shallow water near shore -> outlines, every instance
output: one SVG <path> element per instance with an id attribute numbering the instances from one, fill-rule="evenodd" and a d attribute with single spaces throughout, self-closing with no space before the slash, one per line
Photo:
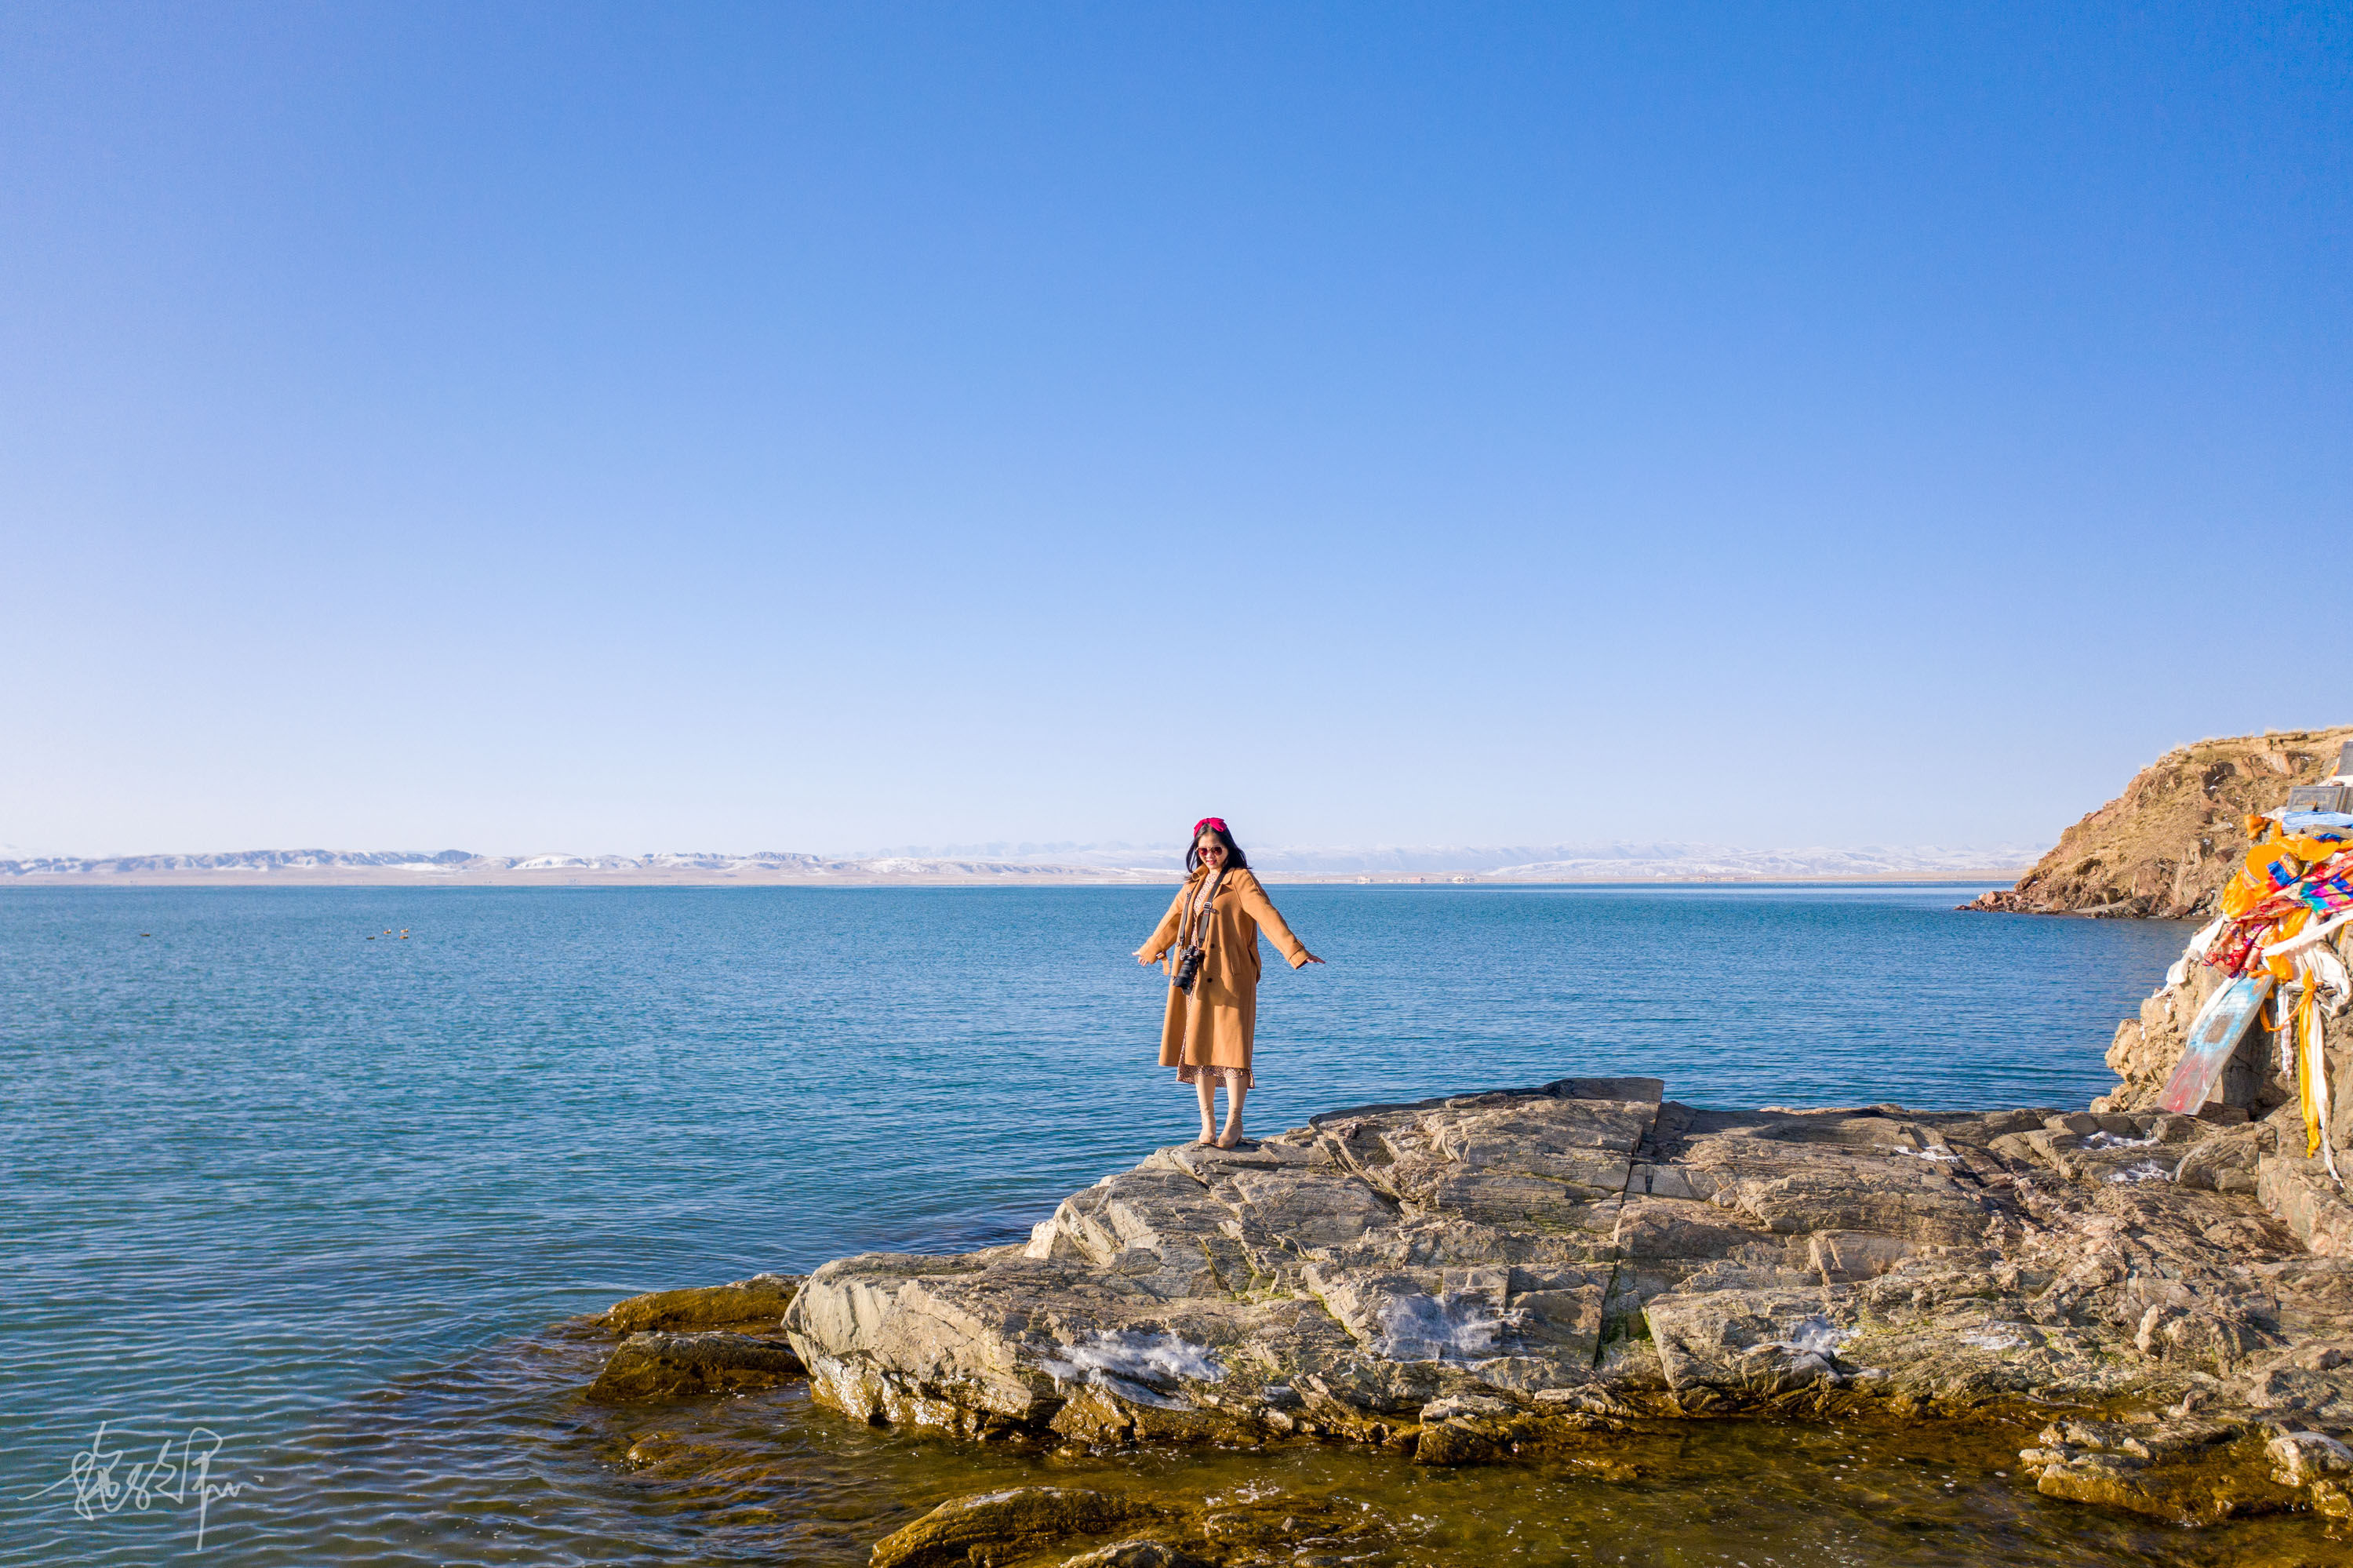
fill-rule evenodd
<path id="1" fill-rule="evenodd" d="M 1018 1238 L 1063 1194 L 1190 1132 L 1189 1097 L 1152 1064 L 1163 981 L 1125 957 L 1166 905 L 1166 889 L 9 889 L 0 892 L 0 1056 L 7 1069 L 0 1329 L 10 1396 L 0 1413 L 0 1560 L 49 1563 L 862 1562 L 874 1539 L 948 1495 L 1082 1471 L 1091 1484 L 1226 1488 L 1267 1484 L 1346 1495 L 1400 1522 L 1392 1561 L 1747 1562 L 2340 1561 L 2348 1548 L 2306 1520 L 2186 1533 L 2044 1500 L 1996 1476 L 2018 1446 L 1943 1434 L 1877 1435 L 1850 1460 L 1835 1430 L 1700 1427 L 1637 1475 L 1418 1471 L 1378 1455 L 1317 1449 L 1073 1458 L 862 1429 L 807 1409 L 801 1392 L 604 1412 L 579 1399 L 600 1350 L 543 1327 L 639 1290 L 807 1267 L 858 1249 L 952 1250 Z M 1595 1074 L 1648 1072 L 1694 1104 L 2079 1105 L 2109 1084 L 2100 1054 L 2186 938 L 2179 926 L 1953 914 L 1976 887 L 1275 889 L 1279 904 L 1329 969 L 1268 972 L 1252 1128 L 1271 1132 L 1327 1107 Z M 197 1556 L 198 1499 L 156 1489 L 77 1515 L 71 1475 L 102 1421 L 117 1478 L 197 1427 L 218 1436 Z"/>
<path id="2" fill-rule="evenodd" d="M 948 1499 L 1018 1485 L 1073 1486 L 1224 1509 L 1254 1506 L 1291 1523 L 1274 1560 L 1380 1568 L 1471 1568 L 1499 1562 L 1691 1568 L 1910 1564 L 1975 1568 L 2032 1563 L 2250 1568 L 2342 1563 L 2353 1551 L 2353 1531 L 2311 1517 L 2261 1519 L 2200 1531 L 2046 1499 L 2017 1481 L 2016 1454 L 2040 1422 L 1978 1427 L 1700 1422 L 1676 1433 L 1617 1439 L 1587 1454 L 1527 1465 L 1423 1469 L 1392 1454 L 1303 1441 L 1263 1447 L 1082 1451 L 870 1428 L 811 1406 L 804 1385 L 749 1395 L 599 1406 L 580 1398 L 607 1342 L 559 1330 L 491 1348 L 460 1366 L 402 1382 L 354 1408 L 344 1432 L 304 1445 L 285 1478 L 379 1520 L 399 1515 L 401 1482 L 459 1460 L 480 1476 L 504 1475 L 497 1502 L 405 1519 L 381 1540 L 386 1559 L 420 1562 L 866 1564 L 874 1542 Z M 1134 1533 L 1133 1528 L 1069 1542 L 1067 1552 Z"/>

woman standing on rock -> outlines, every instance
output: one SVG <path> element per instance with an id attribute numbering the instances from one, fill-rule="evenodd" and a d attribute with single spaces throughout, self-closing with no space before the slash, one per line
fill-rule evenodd
<path id="1" fill-rule="evenodd" d="M 1250 1086 L 1256 986 L 1261 973 L 1259 937 L 1262 928 L 1294 969 L 1323 961 L 1306 950 L 1272 906 L 1222 819 L 1212 817 L 1198 821 L 1187 859 L 1187 879 L 1150 938 L 1134 955 L 1145 966 L 1168 956 L 1170 980 L 1159 1065 L 1177 1067 L 1178 1081 L 1196 1086 L 1201 1117 L 1200 1144 L 1232 1150 L 1242 1140 L 1244 1101 Z M 1222 1136 L 1215 1129 L 1214 1092 L 1219 1077 L 1228 1088 L 1228 1114 Z"/>

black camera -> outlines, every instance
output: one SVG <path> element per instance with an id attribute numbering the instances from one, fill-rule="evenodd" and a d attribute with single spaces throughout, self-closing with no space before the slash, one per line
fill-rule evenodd
<path id="1" fill-rule="evenodd" d="M 1203 948 L 1192 948 L 1184 950 L 1180 955 L 1171 979 L 1176 988 L 1189 995 L 1197 980 L 1204 957 Z"/>

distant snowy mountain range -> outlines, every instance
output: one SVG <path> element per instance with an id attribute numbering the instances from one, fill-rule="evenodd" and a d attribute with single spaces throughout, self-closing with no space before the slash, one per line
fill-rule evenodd
<path id="1" fill-rule="evenodd" d="M 1587 845 L 1246 847 L 1253 868 L 1291 875 L 1469 874 L 1509 878 L 1638 879 L 1728 876 L 1872 876 L 2023 868 L 2040 857 L 2044 848 L 2036 845 L 1820 847 L 1756 850 L 1679 840 Z M 1126 845 L 1025 845 L 999 844 L 889 852 L 914 857 L 951 854 L 1009 863 L 1051 861 L 1065 865 L 1175 872 L 1182 863 L 1181 848 Z"/>
<path id="2" fill-rule="evenodd" d="M 1000 843 L 832 857 L 802 853 L 482 855 L 455 849 L 435 853 L 290 850 L 105 857 L 37 857 L 0 860 L 0 878 L 99 877 L 171 878 L 341 874 L 340 880 L 496 876 L 500 879 L 690 880 L 711 876 L 777 880 L 1018 879 L 1158 882 L 1180 874 L 1182 851 L 1164 846 Z M 1268 847 L 1250 851 L 1253 867 L 1276 875 L 1340 877 L 1459 876 L 1479 880 L 1620 881 L 1947 875 L 1972 872 L 2013 872 L 2035 862 L 2042 849 L 2036 845 L 1820 847 L 1760 850 L 1672 841 L 1598 845 L 1485 846 Z"/>

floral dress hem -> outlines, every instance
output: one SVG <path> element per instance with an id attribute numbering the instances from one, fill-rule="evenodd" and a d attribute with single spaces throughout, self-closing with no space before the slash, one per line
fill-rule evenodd
<path id="1" fill-rule="evenodd" d="M 1202 1081 L 1202 1074 L 1211 1075 L 1208 1080 L 1213 1086 L 1223 1078 L 1230 1086 L 1237 1083 L 1245 1092 L 1254 1087 L 1251 1070 L 1246 1067 L 1229 1067 L 1208 1065 L 1179 1065 L 1176 1069 L 1178 1083 L 1187 1085 L 1197 1085 Z"/>

